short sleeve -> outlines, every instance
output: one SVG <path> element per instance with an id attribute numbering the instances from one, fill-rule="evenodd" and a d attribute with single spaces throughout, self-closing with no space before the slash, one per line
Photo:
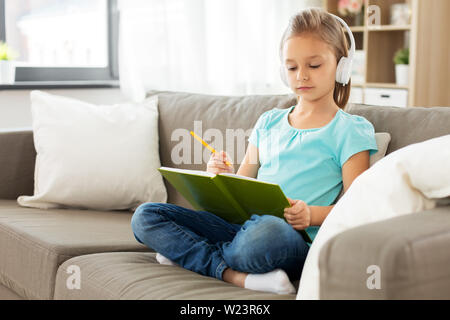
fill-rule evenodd
<path id="1" fill-rule="evenodd" d="M 266 126 L 269 115 L 270 110 L 261 114 L 253 128 L 253 129 L 248 139 L 248 141 L 255 145 L 255 146 L 259 147 L 259 143 L 261 134 L 261 130 L 263 130 Z"/>
<path id="2" fill-rule="evenodd" d="M 370 156 L 376 153 L 378 149 L 375 137 L 375 131 L 373 125 L 366 119 L 360 116 L 355 116 L 351 120 L 350 125 L 346 128 L 341 136 L 342 141 L 338 145 L 340 146 L 340 150 L 338 152 L 339 158 L 339 162 L 342 167 L 347 160 L 353 155 L 362 151 L 369 150 L 369 154 Z"/>

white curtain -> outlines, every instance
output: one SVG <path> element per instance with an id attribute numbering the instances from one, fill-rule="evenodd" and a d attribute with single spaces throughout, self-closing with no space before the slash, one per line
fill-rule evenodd
<path id="1" fill-rule="evenodd" d="M 161 90 L 223 95 L 274 94 L 282 94 L 290 92 L 282 83 L 279 76 L 279 42 L 291 16 L 303 8 L 322 5 L 322 0 L 119 0 L 120 19 L 119 44 L 119 60 L 120 86 L 123 93 L 132 100 L 138 102 L 144 100 L 147 90 Z"/>

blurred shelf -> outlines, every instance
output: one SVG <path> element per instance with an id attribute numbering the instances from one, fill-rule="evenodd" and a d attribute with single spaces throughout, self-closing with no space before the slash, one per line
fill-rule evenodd
<path id="1" fill-rule="evenodd" d="M 352 87 L 365 88 L 381 88 L 400 89 L 404 89 L 408 90 L 409 88 L 409 86 L 398 85 L 395 83 L 386 83 L 376 82 L 372 82 L 370 83 L 352 83 L 351 85 Z"/>
<path id="2" fill-rule="evenodd" d="M 369 26 L 367 27 L 368 31 L 407 31 L 411 30 L 411 25 L 380 25 L 378 26 Z"/>
<path id="3" fill-rule="evenodd" d="M 365 28 L 364 26 L 350 26 L 350 30 L 353 32 L 364 32 Z M 345 30 L 346 32 L 346 29 Z"/>
<path id="4" fill-rule="evenodd" d="M 409 86 L 406 86 L 398 85 L 395 83 L 384 83 L 370 82 L 372 83 L 367 83 L 364 85 L 365 87 L 380 88 L 384 88 L 401 89 L 409 89 Z"/>
<path id="5" fill-rule="evenodd" d="M 402 102 L 406 92 L 407 98 L 407 106 L 441 106 L 450 105 L 450 94 L 448 88 L 450 81 L 450 74 L 447 70 L 450 47 L 449 35 L 450 23 L 448 16 L 450 9 L 450 0 L 435 0 L 431 1 L 419 0 L 363 0 L 365 13 L 362 26 L 357 24 L 357 19 L 350 16 L 341 16 L 337 0 L 323 0 L 323 7 L 329 12 L 341 17 L 349 26 L 354 36 L 357 53 L 353 66 L 358 69 L 357 75 L 358 83 L 352 83 L 356 95 L 365 102 L 368 96 L 374 92 L 384 96 L 383 91 L 389 92 L 392 97 L 393 101 L 401 96 Z M 404 48 L 410 48 L 408 85 L 402 86 L 396 84 L 396 67 L 393 59 L 397 51 Z M 410 17 L 401 24 L 395 25 L 391 23 L 393 6 L 400 4 L 408 6 Z M 379 20 L 377 25 L 372 25 L 377 11 Z M 376 6 L 376 10 L 369 12 L 368 8 L 372 5 Z"/>

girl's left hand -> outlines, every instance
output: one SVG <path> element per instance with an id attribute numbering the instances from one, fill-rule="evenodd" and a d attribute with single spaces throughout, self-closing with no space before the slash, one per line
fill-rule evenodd
<path id="1" fill-rule="evenodd" d="M 287 198 L 292 206 L 284 209 L 284 216 L 288 223 L 292 225 L 294 229 L 299 230 L 305 229 L 310 226 L 311 220 L 311 210 L 309 206 L 305 202 L 301 200 L 296 200 L 289 198 Z"/>

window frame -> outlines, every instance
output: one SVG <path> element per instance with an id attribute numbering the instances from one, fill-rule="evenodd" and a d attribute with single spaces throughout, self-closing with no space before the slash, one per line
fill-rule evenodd
<path id="1" fill-rule="evenodd" d="M 56 84 L 65 82 L 66 86 L 69 82 L 79 83 L 80 82 L 97 82 L 101 82 L 118 85 L 119 76 L 118 59 L 118 45 L 119 13 L 117 5 L 117 0 L 107 0 L 108 59 L 108 66 L 103 68 L 87 67 L 75 67 L 71 68 L 53 67 L 16 67 L 16 79 L 14 84 L 8 86 L 8 87 L 25 83 L 29 84 L 46 82 Z M 6 41 L 6 13 L 5 0 L 0 0 L 0 41 Z"/>

